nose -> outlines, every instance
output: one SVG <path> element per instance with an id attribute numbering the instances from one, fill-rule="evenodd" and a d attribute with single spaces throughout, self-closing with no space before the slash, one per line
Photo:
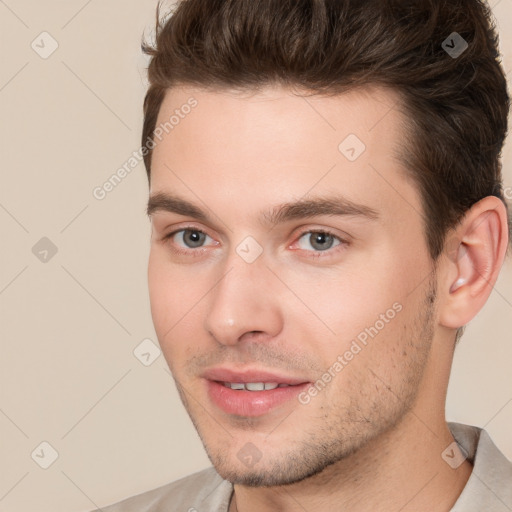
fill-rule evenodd
<path id="1" fill-rule="evenodd" d="M 266 266 L 262 257 L 254 262 L 248 263 L 235 253 L 226 264 L 227 270 L 209 295 L 209 302 L 208 312 L 205 319 L 205 330 L 219 342 L 225 345 L 235 345 L 245 339 L 250 338 L 256 333 L 262 338 L 272 338 L 279 334 L 283 327 L 282 304 L 280 298 L 279 281 Z"/>

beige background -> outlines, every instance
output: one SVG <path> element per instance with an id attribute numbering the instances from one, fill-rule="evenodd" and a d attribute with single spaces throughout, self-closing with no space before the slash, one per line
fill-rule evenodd
<path id="1" fill-rule="evenodd" d="M 142 31 L 152 32 L 156 0 L 134 2 L 89 0 L 43 1 L 0 0 L 0 76 L 1 156 L 0 218 L 1 240 L 0 293 L 1 322 L 0 393 L 0 512 L 83 512 L 163 484 L 210 464 L 182 407 L 162 356 L 146 367 L 132 353 L 146 337 L 156 342 L 150 314 L 146 278 L 149 225 L 144 213 L 148 190 L 143 164 L 139 164 L 102 202 L 93 197 L 92 190 L 106 181 L 139 148 L 146 63 L 138 48 Z M 512 398 L 510 321 L 512 317 L 512 264 L 508 262 L 487 306 L 468 329 L 458 349 L 449 392 L 447 419 L 485 426 L 504 453 L 512 459 Z M 494 10 L 499 21 L 506 71 L 512 71 L 512 0 L 500 0 Z M 45 236 L 58 248 L 56 254 L 43 263 L 31 250 Z M 510 141 L 504 159 L 507 185 L 512 196 L 512 150 Z M 44 60 L 34 49 L 43 54 L 51 49 L 52 40 L 41 32 L 47 31 L 58 44 L 57 51 Z M 38 465 L 51 462 L 51 450 L 40 443 L 46 440 L 59 455 L 47 470 Z"/>

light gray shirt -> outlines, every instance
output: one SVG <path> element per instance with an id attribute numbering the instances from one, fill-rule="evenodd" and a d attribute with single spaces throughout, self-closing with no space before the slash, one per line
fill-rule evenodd
<path id="1" fill-rule="evenodd" d="M 476 427 L 454 423 L 447 423 L 453 436 L 463 452 L 473 465 L 471 476 L 451 512 L 512 512 L 512 463 L 498 450 L 485 430 Z M 220 477 L 213 467 L 204 470 L 174 482 L 124 500 L 118 503 L 93 512 L 227 512 L 233 491 L 233 485 Z"/>

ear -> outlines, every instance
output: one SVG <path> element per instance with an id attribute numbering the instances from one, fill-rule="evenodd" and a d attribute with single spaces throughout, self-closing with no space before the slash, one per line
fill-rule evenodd
<path id="1" fill-rule="evenodd" d="M 439 313 L 440 324 L 446 327 L 455 329 L 464 326 L 476 315 L 486 302 L 496 282 L 507 251 L 508 243 L 508 228 L 507 209 L 499 198 L 489 196 L 479 201 L 468 210 L 461 222 L 448 237 L 445 245 L 446 261 L 446 272 L 442 273 L 446 277 L 441 285 L 443 297 Z"/>

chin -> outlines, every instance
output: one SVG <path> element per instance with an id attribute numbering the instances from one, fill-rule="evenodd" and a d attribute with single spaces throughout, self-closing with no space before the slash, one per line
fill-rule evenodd
<path id="1" fill-rule="evenodd" d="M 235 485 L 250 487 L 273 487 L 293 484 L 300 482 L 321 472 L 324 468 L 307 473 L 295 474 L 287 474 L 277 473 L 272 470 L 261 469 L 255 470 L 244 469 L 236 470 L 232 467 L 228 469 L 214 466 L 221 477 Z"/>
<path id="2" fill-rule="evenodd" d="M 325 451 L 320 449 L 317 453 L 307 453 L 300 450 L 293 453 L 283 454 L 280 459 L 275 453 L 272 460 L 264 460 L 265 456 L 251 467 L 243 463 L 235 453 L 214 453 L 205 445 L 207 454 L 212 464 L 222 478 L 236 485 L 251 487 L 273 487 L 294 484 L 320 474 L 328 467 L 337 463 L 344 455 L 336 454 L 332 452 L 329 454 Z"/>

